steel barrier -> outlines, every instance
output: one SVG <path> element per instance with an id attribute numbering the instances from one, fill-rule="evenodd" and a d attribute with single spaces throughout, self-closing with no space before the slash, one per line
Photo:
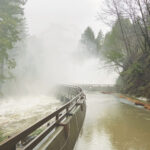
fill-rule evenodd
<path id="1" fill-rule="evenodd" d="M 1 144 L 0 145 L 0 150 L 17 150 L 17 146 L 20 141 L 26 138 L 35 131 L 44 125 L 46 125 L 45 129 L 38 135 L 32 140 L 24 146 L 21 148 L 24 150 L 30 150 L 36 147 L 49 133 L 53 132 L 54 129 L 60 125 L 61 125 L 61 121 L 65 119 L 66 117 L 70 115 L 70 111 L 74 109 L 79 105 L 81 105 L 81 110 L 83 102 L 84 104 L 85 96 L 81 88 L 77 87 L 73 87 L 69 86 L 70 87 L 65 86 L 61 88 L 70 88 L 71 91 L 71 88 L 76 89 L 77 95 L 72 99 L 60 108 L 51 114 L 37 122 L 31 126 L 15 136 L 9 139 Z"/>

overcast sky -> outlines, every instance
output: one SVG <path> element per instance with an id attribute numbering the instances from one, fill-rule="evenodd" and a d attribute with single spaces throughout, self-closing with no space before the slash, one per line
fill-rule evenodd
<path id="1" fill-rule="evenodd" d="M 39 40 L 43 47 L 39 54 L 41 59 L 41 51 L 45 58 L 41 60 L 42 67 L 39 67 L 39 65 L 36 61 L 37 67 L 44 70 L 40 70 L 38 71 L 43 73 L 41 76 L 45 75 L 48 67 L 52 69 L 55 63 L 54 71 L 53 71 L 48 74 L 56 76 L 55 74 L 59 75 L 61 70 L 61 77 L 62 75 L 62 69 L 65 70 L 64 76 L 67 80 L 63 79 L 63 81 L 69 82 L 84 83 L 114 83 L 116 76 L 104 69 L 103 70 L 99 70 L 100 65 L 97 59 L 88 59 L 81 64 L 74 63 L 72 57 L 70 53 L 75 49 L 81 37 L 81 35 L 87 26 L 91 26 L 95 33 L 97 34 L 100 29 L 104 32 L 108 31 L 108 27 L 101 22 L 98 18 L 98 13 L 104 5 L 102 0 L 28 0 L 28 1 L 25 7 L 25 13 L 29 34 L 38 37 Z M 38 56 L 37 49 L 33 47 L 28 51 L 30 52 L 35 50 L 36 56 Z M 51 62 L 50 60 L 55 60 Z M 66 56 L 62 56 L 65 54 Z M 55 59 L 59 56 L 59 58 Z M 35 46 L 34 44 L 31 45 Z M 51 67 L 48 66 L 51 65 Z"/>
<path id="2" fill-rule="evenodd" d="M 79 36 L 87 26 L 91 26 L 96 33 L 100 30 L 107 31 L 108 29 L 101 21 L 97 19 L 98 15 L 97 14 L 99 10 L 103 7 L 103 0 L 28 0 L 28 1 L 25 7 L 25 12 L 27 23 L 28 30 L 31 35 L 38 35 L 45 31 L 49 28 L 54 25 L 59 25 L 66 28 L 72 28 L 74 32 L 78 34 Z"/>

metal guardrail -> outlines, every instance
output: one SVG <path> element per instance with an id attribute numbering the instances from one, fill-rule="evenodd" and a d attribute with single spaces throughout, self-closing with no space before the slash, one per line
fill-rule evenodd
<path id="1" fill-rule="evenodd" d="M 51 114 L 39 121 L 22 132 L 4 142 L 0 145 L 0 150 L 16 150 L 17 148 L 17 144 L 22 140 L 27 137 L 42 126 L 46 124 L 47 126 L 43 131 L 26 145 L 21 149 L 26 150 L 30 150 L 34 148 L 50 133 L 57 127 L 60 125 L 61 121 L 68 117 L 70 112 L 80 104 L 82 109 L 82 105 L 85 99 L 85 97 L 84 93 L 83 93 L 81 88 L 74 87 L 72 88 L 76 88 L 78 92 L 78 94 L 72 99 L 60 108 Z M 53 120 L 53 122 L 52 123 L 48 122 L 50 121 Z"/>

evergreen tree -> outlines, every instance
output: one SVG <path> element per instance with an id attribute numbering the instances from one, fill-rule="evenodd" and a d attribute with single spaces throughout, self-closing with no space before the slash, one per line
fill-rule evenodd
<path id="1" fill-rule="evenodd" d="M 95 40 L 96 40 L 97 48 L 98 51 L 100 51 L 102 47 L 103 43 L 103 41 L 104 37 L 102 31 L 100 30 Z"/>
<path id="2" fill-rule="evenodd" d="M 81 42 L 83 45 L 85 49 L 87 49 L 88 52 L 94 55 L 97 53 L 97 47 L 95 39 L 95 36 L 93 30 L 89 27 L 88 26 L 82 35 L 81 38 Z"/>
<path id="3" fill-rule="evenodd" d="M 10 69 L 15 68 L 16 64 L 15 60 L 12 58 L 11 58 L 9 54 L 10 54 L 11 50 L 14 50 L 15 44 L 15 43 L 21 39 L 20 36 L 22 32 L 22 28 L 24 19 L 23 4 L 24 6 L 25 2 L 24 0 L 0 0 L 0 82 L 0 87 L 2 86 L 2 82 L 11 77 L 10 74 Z"/>

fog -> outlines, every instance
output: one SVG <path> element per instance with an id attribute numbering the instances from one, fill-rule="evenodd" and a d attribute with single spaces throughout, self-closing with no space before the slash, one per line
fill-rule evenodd
<path id="1" fill-rule="evenodd" d="M 80 35 L 87 26 L 91 26 L 95 31 L 96 32 L 101 28 L 105 32 L 109 30 L 109 28 L 102 23 L 102 22 L 97 19 L 99 10 L 103 7 L 103 0 L 81 0 L 83 1 L 77 0 L 65 0 L 61 1 L 57 0 L 37 0 L 39 1 L 33 0 L 29 0 L 26 5 L 25 8 L 25 13 L 28 29 L 29 27 L 29 33 L 33 35 L 39 35 L 46 31 L 47 30 L 52 26 L 56 26 L 70 28 L 72 29 L 72 34 L 76 39 L 80 38 Z"/>
<path id="2" fill-rule="evenodd" d="M 93 57 L 88 54 L 87 50 L 80 47 L 80 42 L 81 35 L 87 26 L 91 26 L 94 30 L 96 35 L 100 29 L 105 33 L 110 29 L 97 18 L 97 14 L 98 10 L 102 7 L 102 0 L 85 0 L 81 1 L 77 0 L 76 1 L 64 0 L 63 1 L 41 0 L 37 1 L 33 0 L 26 3 L 25 10 L 26 26 L 28 33 L 28 37 L 23 43 L 19 45 L 20 51 L 16 58 L 17 62 L 17 66 L 13 72 L 15 76 L 15 85 L 13 80 L 11 81 L 9 87 L 9 94 L 36 94 L 45 93 L 49 92 L 51 87 L 56 84 L 96 84 L 114 84 L 116 79 L 118 75 L 112 70 L 107 68 L 103 68 L 104 62 L 97 57 Z M 8 94 L 8 85 L 7 87 L 7 96 Z"/>
<path id="3" fill-rule="evenodd" d="M 27 33 L 27 37 L 22 41 L 18 42 L 15 48 L 15 54 L 14 54 L 16 62 L 16 68 L 12 70 L 14 78 L 12 80 L 8 80 L 3 86 L 2 92 L 4 96 L 0 102 L 0 123 L 1 121 L 0 129 L 9 135 L 16 130 L 15 126 L 21 130 L 24 128 L 21 123 L 25 115 L 27 120 L 30 118 L 33 122 L 28 121 L 24 123 L 25 127 L 37 120 L 39 119 L 39 115 L 43 115 L 55 110 L 57 106 L 61 105 L 60 102 L 51 95 L 51 88 L 57 84 L 72 84 L 70 85 L 79 84 L 114 84 L 118 75 L 113 70 L 104 68 L 103 69 L 104 63 L 100 58 L 91 56 L 86 49 L 80 46 L 81 35 L 87 26 L 92 26 L 96 35 L 100 29 L 105 33 L 110 29 L 99 20 L 97 20 L 97 13 L 102 5 L 102 0 L 78 0 L 74 1 L 68 0 L 59 1 L 45 0 L 28 0 L 24 10 L 25 10 L 25 21 Z"/>
<path id="4" fill-rule="evenodd" d="M 55 78 L 58 82 L 71 83 L 98 83 L 96 84 L 105 83 L 114 83 L 116 78 L 112 71 L 104 69 L 99 71 L 100 65 L 98 59 L 92 58 L 89 57 L 82 62 L 83 58 L 80 58 L 81 53 L 78 53 L 78 57 L 81 59 L 76 60 L 73 53 L 78 51 L 78 43 L 81 37 L 82 32 L 84 31 L 87 26 L 91 26 L 96 33 L 101 29 L 104 33 L 109 30 L 107 26 L 97 19 L 97 15 L 98 11 L 102 8 L 102 0 L 81 0 L 83 1 L 78 0 L 74 1 L 66 0 L 61 1 L 55 0 L 56 1 L 48 0 L 38 1 L 32 0 L 27 3 L 25 10 L 27 25 L 29 34 L 37 37 L 41 46 L 40 54 L 37 49 L 31 48 L 34 54 L 35 52 L 36 57 L 40 56 L 41 68 L 37 61 L 36 65 L 38 64 L 39 72 L 43 77 L 41 78 Z"/>

